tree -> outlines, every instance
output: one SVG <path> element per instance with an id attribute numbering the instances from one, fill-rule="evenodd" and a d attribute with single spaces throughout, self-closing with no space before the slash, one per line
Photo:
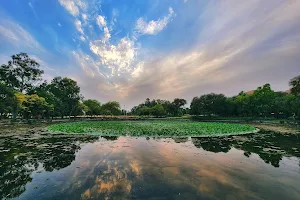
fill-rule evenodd
<path id="1" fill-rule="evenodd" d="M 18 103 L 19 101 L 18 107 L 19 111 L 23 116 L 23 117 L 27 119 L 33 117 L 43 117 L 52 110 L 53 110 L 53 107 L 47 103 L 43 97 L 39 97 L 39 96 L 35 94 L 31 95 L 25 95 L 21 93 L 18 93 L 17 95 Z"/>
<path id="2" fill-rule="evenodd" d="M 81 115 L 83 115 L 87 113 L 88 111 L 89 113 L 89 107 L 84 104 L 85 103 L 78 102 L 78 104 L 75 108 L 73 112 L 74 114 L 74 116 Z"/>
<path id="3" fill-rule="evenodd" d="M 275 107 L 274 102 L 276 94 L 275 93 L 271 88 L 270 84 L 266 84 L 261 87 L 258 87 L 254 92 L 252 96 L 253 104 L 255 105 L 253 109 L 254 113 L 257 115 L 261 115 L 265 116 L 269 115 L 275 110 L 274 107 Z"/>
<path id="4" fill-rule="evenodd" d="M 242 92 L 238 93 L 240 94 L 233 99 L 235 100 L 233 100 L 236 107 L 236 109 L 237 115 L 242 116 L 248 116 L 252 114 L 251 109 L 252 111 L 251 104 L 251 99 L 250 95 L 247 94 L 242 91 Z"/>
<path id="5" fill-rule="evenodd" d="M 153 106 L 150 111 L 152 115 L 157 116 L 155 117 L 163 116 L 167 113 L 166 112 L 161 104 L 156 104 L 158 105 Z"/>
<path id="6" fill-rule="evenodd" d="M 187 102 L 185 99 L 175 98 L 173 102 L 171 103 L 173 104 L 178 108 L 180 108 L 186 104 Z"/>
<path id="7" fill-rule="evenodd" d="M 25 53 L 20 53 L 12 56 L 12 60 L 8 61 L 7 65 L 3 64 L 1 67 L 0 72 L 0 81 L 5 84 L 9 87 L 13 88 L 21 92 L 26 92 L 36 85 L 41 79 L 41 77 L 44 72 L 44 71 L 39 69 L 39 65 L 36 61 L 32 59 Z"/>
<path id="8" fill-rule="evenodd" d="M 151 103 L 149 98 L 148 97 L 145 101 L 144 105 L 148 107 L 151 107 Z"/>
<path id="9" fill-rule="evenodd" d="M 173 102 L 172 103 L 173 106 L 169 106 L 169 107 L 172 111 L 173 116 L 178 116 L 180 112 L 180 108 L 182 108 L 187 102 L 185 99 L 175 98 Z M 182 115 L 182 112 L 181 113 Z"/>
<path id="10" fill-rule="evenodd" d="M 300 75 L 299 76 L 292 78 L 289 82 L 290 87 L 291 85 L 291 93 L 295 95 L 296 96 L 300 96 Z"/>
<path id="11" fill-rule="evenodd" d="M 139 109 L 137 111 L 138 115 L 150 115 L 151 109 L 149 107 L 145 106 L 141 106 L 137 108 Z"/>
<path id="12" fill-rule="evenodd" d="M 59 99 L 59 104 L 55 106 L 60 110 L 61 117 L 66 116 L 71 116 L 76 108 L 76 106 L 79 106 L 79 100 L 82 98 L 80 94 L 80 88 L 77 84 L 77 82 L 69 78 L 55 77 L 51 82 L 50 86 L 49 91 L 55 95 L 55 97 Z"/>
<path id="13" fill-rule="evenodd" d="M 84 101 L 83 102 L 83 103 L 86 107 L 87 105 L 88 111 L 85 113 L 88 115 L 100 115 L 101 113 L 101 106 L 100 102 L 96 100 L 89 99 Z"/>
<path id="14" fill-rule="evenodd" d="M 101 106 L 101 112 L 105 115 L 119 115 L 121 114 L 120 103 L 115 101 L 110 101 L 106 103 Z"/>
<path id="15" fill-rule="evenodd" d="M 60 104 L 61 106 L 62 104 L 61 100 L 54 95 L 50 90 L 51 90 L 51 85 L 44 81 L 43 83 L 38 86 L 31 89 L 28 93 L 29 94 L 36 94 L 41 97 L 45 98 L 46 102 L 53 107 L 53 109 L 51 113 L 49 113 L 49 116 L 53 117 L 56 116 L 61 116 Z"/>
<path id="16" fill-rule="evenodd" d="M 3 116 L 7 116 L 7 114 L 12 112 L 13 111 L 13 107 L 16 102 L 15 103 L 15 98 L 14 91 L 10 88 L 5 85 L 6 84 L 0 83 L 0 120 Z"/>
<path id="17" fill-rule="evenodd" d="M 192 114 L 201 115 L 209 115 L 209 116 L 213 114 L 220 115 L 225 115 L 226 111 L 226 97 L 222 94 L 216 94 L 213 93 L 209 94 L 203 95 L 199 97 L 194 97 L 191 103 L 191 112 Z"/>

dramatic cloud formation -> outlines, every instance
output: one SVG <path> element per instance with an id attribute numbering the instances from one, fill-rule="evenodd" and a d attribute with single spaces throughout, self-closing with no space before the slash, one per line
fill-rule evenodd
<path id="1" fill-rule="evenodd" d="M 223 93 L 227 95 L 233 95 L 238 93 L 242 90 L 251 90 L 265 83 L 271 83 L 275 90 L 288 90 L 288 80 L 299 74 L 300 30 L 300 1 L 266 0 L 240 1 L 236 0 L 214 1 L 160 0 L 123 2 L 88 0 L 59 0 L 55 2 L 44 2 L 39 9 L 38 4 L 24 1 L 24 8 L 29 9 L 36 20 L 29 23 L 20 10 L 13 9 L 15 3 L 7 3 L 3 8 L 4 12 L 0 13 L 0 38 L 4 43 L 0 53 L 1 60 L 22 49 L 39 58 L 43 65 L 48 66 L 49 78 L 56 75 L 73 77 L 79 84 L 85 97 L 98 99 L 102 102 L 110 100 L 117 100 L 128 108 L 148 98 L 172 99 L 178 97 L 182 97 L 190 100 L 195 96 L 210 92 Z M 52 22 L 42 16 L 49 14 L 42 11 L 45 6 L 50 14 L 56 12 L 56 8 L 62 8 Z M 5 13 L 11 13 L 10 17 Z M 20 16 L 15 18 L 11 16 Z"/>

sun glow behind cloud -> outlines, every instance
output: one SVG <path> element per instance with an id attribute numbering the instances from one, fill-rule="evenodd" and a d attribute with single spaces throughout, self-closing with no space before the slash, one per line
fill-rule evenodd
<path id="1" fill-rule="evenodd" d="M 72 76 L 78 81 L 82 89 L 82 93 L 88 98 L 96 98 L 102 101 L 117 100 L 129 107 L 142 101 L 147 97 L 152 98 L 171 99 L 177 97 L 190 99 L 201 94 L 211 92 L 220 92 L 229 95 L 237 94 L 240 90 L 250 90 L 269 81 L 278 90 L 285 90 L 289 79 L 298 73 L 299 62 L 300 24 L 299 17 L 300 2 L 296 1 L 245 1 L 230 0 L 213 2 L 207 1 L 145 1 L 143 7 L 135 1 L 116 4 L 104 0 L 100 2 L 93 0 L 58 0 L 57 4 L 66 12 L 56 20 L 52 28 L 44 29 L 56 37 L 54 50 L 39 40 L 42 36 L 32 31 L 34 27 L 28 31 L 25 27 L 30 27 L 24 22 L 20 23 L 12 18 L 0 19 L 0 36 L 5 42 L 5 49 L 0 52 L 2 57 L 14 51 L 24 50 L 40 58 L 42 62 L 54 69 L 49 72 L 52 76 L 59 74 L 63 76 Z M 37 19 L 41 20 L 39 10 L 34 2 L 30 2 L 28 8 Z M 66 35 L 59 35 L 61 30 Z M 52 67 L 56 65 L 65 67 Z"/>

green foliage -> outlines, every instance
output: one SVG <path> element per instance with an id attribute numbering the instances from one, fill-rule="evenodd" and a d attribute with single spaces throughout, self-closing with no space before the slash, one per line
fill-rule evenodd
<path id="1" fill-rule="evenodd" d="M 151 109 L 149 107 L 145 106 L 141 106 L 138 110 L 138 115 L 150 115 Z"/>
<path id="2" fill-rule="evenodd" d="M 44 73 L 43 70 L 40 70 L 39 67 L 40 66 L 36 61 L 32 59 L 25 53 L 20 53 L 12 56 L 12 60 L 8 61 L 7 65 L 3 64 L 0 69 L 0 82 L 4 83 L 9 87 L 13 88 L 21 92 L 27 91 L 33 88 L 35 84 L 39 82 L 41 79 L 42 74 Z"/>
<path id="3" fill-rule="evenodd" d="M 291 93 L 297 96 L 300 96 L 300 76 L 298 76 L 293 78 L 292 78 L 289 83 L 289 84 L 291 87 Z"/>
<path id="4" fill-rule="evenodd" d="M 182 107 L 186 104 L 186 100 L 177 98 L 171 103 L 170 101 L 166 100 L 157 99 L 157 100 L 154 99 L 150 101 L 150 100 L 151 99 L 147 98 L 144 103 L 137 105 L 139 106 L 134 106 L 131 111 L 131 114 L 138 115 L 145 115 L 162 116 L 166 116 L 164 115 L 171 116 L 181 116 L 184 114 L 186 114 L 186 110 Z"/>
<path id="5" fill-rule="evenodd" d="M 199 97 L 194 97 L 191 103 L 191 114 L 195 115 L 212 116 L 230 116 L 253 117 L 267 117 L 286 118 L 292 116 L 299 116 L 300 113 L 299 108 L 299 97 L 294 95 L 283 92 L 274 92 L 271 88 L 270 84 L 266 84 L 261 87 L 258 87 L 253 93 L 247 94 L 242 91 L 236 96 L 228 98 L 221 94 L 211 94 L 203 95 Z"/>
<path id="6" fill-rule="evenodd" d="M 252 114 L 253 109 L 252 98 L 250 95 L 246 94 L 242 91 L 243 92 L 240 92 L 238 96 L 235 97 L 233 101 L 236 107 L 236 109 L 237 115 L 242 116 L 251 116 Z"/>
<path id="7" fill-rule="evenodd" d="M 262 87 L 258 87 L 254 92 L 252 96 L 252 100 L 254 105 L 255 105 L 253 110 L 256 115 L 261 115 L 266 116 L 272 112 L 273 110 L 274 112 L 274 100 L 276 95 L 275 92 L 271 89 L 270 84 L 266 84 Z"/>
<path id="8" fill-rule="evenodd" d="M 110 101 L 106 103 L 101 106 L 101 112 L 105 115 L 120 115 L 121 113 L 120 103 L 115 101 Z"/>
<path id="9" fill-rule="evenodd" d="M 185 99 L 175 98 L 173 102 L 172 103 L 175 107 L 179 109 L 180 108 L 186 104 L 187 102 Z"/>
<path id="10" fill-rule="evenodd" d="M 198 122 L 168 121 L 137 122 L 129 121 L 124 122 L 110 121 L 105 121 L 99 122 L 89 122 L 56 124 L 48 127 L 50 131 L 70 133 L 90 133 L 105 136 L 107 135 L 112 136 L 128 135 L 133 136 L 209 136 L 242 134 L 256 131 L 255 128 L 250 126 L 237 124 L 216 123 Z"/>
<path id="11" fill-rule="evenodd" d="M 158 104 L 154 106 L 150 109 L 150 113 L 154 116 L 158 117 L 166 115 L 166 114 L 165 110 L 161 104 Z"/>
<path id="12" fill-rule="evenodd" d="M 7 115 L 7 114 L 12 112 L 13 110 L 13 108 L 16 103 L 15 95 L 13 90 L 5 85 L 6 84 L 0 83 L 0 118 Z"/>
<path id="13" fill-rule="evenodd" d="M 88 109 L 86 113 L 88 115 L 100 115 L 101 113 L 101 106 L 100 102 L 96 100 L 89 99 L 84 101 L 83 100 L 83 104 L 86 106 L 87 106 Z"/>
<path id="14" fill-rule="evenodd" d="M 60 106 L 62 103 L 60 99 L 53 94 L 50 90 L 52 86 L 46 82 L 46 81 L 44 82 L 38 86 L 29 91 L 28 95 L 29 94 L 36 94 L 40 97 L 43 97 L 49 105 L 51 105 L 53 108 L 52 112 L 50 112 L 48 116 L 60 116 L 61 114 Z"/>
<path id="15" fill-rule="evenodd" d="M 80 102 L 79 101 L 75 108 L 73 112 L 74 117 L 75 116 L 82 115 L 86 114 L 89 110 L 88 106 L 87 106 L 84 104 Z"/>
<path id="16" fill-rule="evenodd" d="M 226 113 L 226 97 L 222 94 L 216 94 L 212 93 L 210 94 L 202 95 L 202 96 L 194 98 L 191 103 L 191 112 L 192 114 L 203 115 L 214 115 L 212 114 L 219 115 L 225 115 Z"/>
<path id="17" fill-rule="evenodd" d="M 74 112 L 76 108 L 79 104 L 79 100 L 81 99 L 80 91 L 80 87 L 77 84 L 77 82 L 69 78 L 65 77 L 66 78 L 59 77 L 55 77 L 51 82 L 49 89 L 50 92 L 55 95 L 55 97 L 59 100 L 56 106 L 60 111 L 61 112 L 61 116 L 70 116 L 75 113 Z"/>
<path id="18" fill-rule="evenodd" d="M 41 117 L 50 112 L 53 110 L 53 106 L 48 104 L 43 97 L 39 97 L 39 96 L 35 94 L 31 95 L 25 95 L 21 93 L 17 93 L 16 96 L 18 102 L 17 109 L 26 119 L 33 117 L 37 117 L 39 116 Z"/>

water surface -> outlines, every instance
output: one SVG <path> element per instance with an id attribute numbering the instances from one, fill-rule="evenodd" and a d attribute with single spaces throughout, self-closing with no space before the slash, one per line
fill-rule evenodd
<path id="1" fill-rule="evenodd" d="M 35 134 L 27 132 L 22 134 L 0 134 L 0 198 L 31 199 L 239 199 L 300 199 L 300 151 L 300 135 L 270 133 L 261 133 L 244 136 L 240 136 L 216 138 L 167 138 L 103 137 L 84 135 L 63 135 Z"/>

